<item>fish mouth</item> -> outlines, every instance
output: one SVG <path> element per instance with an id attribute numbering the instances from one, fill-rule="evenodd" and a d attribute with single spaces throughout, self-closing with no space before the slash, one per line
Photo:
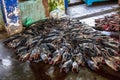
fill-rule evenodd
<path id="1" fill-rule="evenodd" d="M 48 63 L 48 59 L 45 59 L 44 62 L 46 65 Z"/>
<path id="2" fill-rule="evenodd" d="M 78 69 L 76 68 L 72 68 L 72 72 L 77 73 L 78 73 Z"/>
<path id="3" fill-rule="evenodd" d="M 67 71 L 65 67 L 63 67 L 60 71 L 60 72 L 67 73 Z"/>
<path id="4" fill-rule="evenodd" d="M 29 61 L 32 62 L 34 60 L 33 57 L 29 57 Z"/>
<path id="5" fill-rule="evenodd" d="M 60 71 L 66 73 L 66 69 L 64 68 L 62 68 L 62 71 Z"/>
<path id="6" fill-rule="evenodd" d="M 6 43 L 6 47 L 10 48 L 14 48 L 13 47 L 11 43 L 8 43 L 7 45 Z"/>
<path id="7" fill-rule="evenodd" d="M 60 64 L 60 60 L 58 61 L 56 61 L 54 65 L 56 65 Z"/>

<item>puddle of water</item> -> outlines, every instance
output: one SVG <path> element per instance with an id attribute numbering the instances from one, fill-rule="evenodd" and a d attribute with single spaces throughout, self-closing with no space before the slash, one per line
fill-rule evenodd
<path id="1" fill-rule="evenodd" d="M 2 59 L 2 63 L 3 65 L 8 67 L 12 65 L 11 62 L 11 60 L 7 59 Z"/>

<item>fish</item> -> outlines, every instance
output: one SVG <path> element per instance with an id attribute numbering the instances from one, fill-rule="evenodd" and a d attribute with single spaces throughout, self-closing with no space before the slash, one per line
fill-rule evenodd
<path id="1" fill-rule="evenodd" d="M 56 50 L 56 46 L 54 44 L 50 43 L 46 43 L 46 44 L 51 52 L 52 53 L 54 53 Z"/>
<path id="2" fill-rule="evenodd" d="M 14 48 L 20 47 L 24 45 L 27 41 L 27 38 L 22 38 L 16 45 Z"/>
<path id="3" fill-rule="evenodd" d="M 30 48 L 33 48 L 38 44 L 39 40 L 32 40 L 26 45 Z"/>
<path id="4" fill-rule="evenodd" d="M 73 61 L 72 66 L 72 72 L 74 72 L 78 73 L 79 69 L 79 66 L 77 62 L 75 61 Z"/>
<path id="5" fill-rule="evenodd" d="M 32 36 L 36 36 L 35 33 L 30 30 L 26 30 L 22 33 L 25 35 L 30 36 L 28 35 Z"/>
<path id="6" fill-rule="evenodd" d="M 119 70 L 117 65 L 113 62 L 109 60 L 105 59 L 105 63 L 112 69 L 115 71 L 118 71 Z"/>
<path id="7" fill-rule="evenodd" d="M 46 42 L 51 42 L 56 39 L 59 39 L 61 37 L 59 36 L 51 36 L 53 37 L 48 37 L 44 39 Z"/>
<path id="8" fill-rule="evenodd" d="M 61 66 L 60 72 L 65 72 L 66 74 L 69 70 L 70 72 L 70 70 L 72 66 L 73 61 L 71 59 L 63 63 L 62 68 Z"/>
<path id="9" fill-rule="evenodd" d="M 94 49 L 86 48 L 85 47 L 84 51 L 87 56 L 92 57 L 97 55 L 94 51 Z"/>
<path id="10" fill-rule="evenodd" d="M 92 61 L 98 66 L 100 66 L 105 63 L 105 59 L 101 56 L 97 56 L 95 57 L 91 57 Z"/>
<path id="11" fill-rule="evenodd" d="M 101 54 L 101 50 L 99 48 L 101 47 L 97 45 L 93 45 L 94 47 L 94 51 L 96 54 L 96 56 L 100 56 Z"/>
<path id="12" fill-rule="evenodd" d="M 61 45 L 65 47 L 69 50 L 72 48 L 71 44 L 66 42 L 62 42 Z"/>
<path id="13" fill-rule="evenodd" d="M 28 59 L 29 61 L 30 53 L 25 53 L 25 54 L 20 56 L 19 60 L 23 62 L 27 61 Z"/>
<path id="14" fill-rule="evenodd" d="M 75 59 L 78 65 L 81 66 L 85 66 L 85 63 L 84 62 L 82 53 L 78 53 L 75 57 Z"/>
<path id="15" fill-rule="evenodd" d="M 2 41 L 5 45 L 6 44 L 12 41 L 21 37 L 19 34 L 17 34 L 12 36 L 11 36 L 8 38 Z"/>
<path id="16" fill-rule="evenodd" d="M 54 64 L 52 65 L 59 64 L 60 63 L 62 59 L 62 55 L 59 53 L 55 55 L 52 59 L 49 64 Z"/>
<path id="17" fill-rule="evenodd" d="M 117 56 L 118 54 L 118 52 L 111 48 L 106 47 L 106 49 L 108 52 L 110 56 Z"/>
<path id="18" fill-rule="evenodd" d="M 49 59 L 47 55 L 48 54 L 44 54 L 43 51 L 41 54 L 40 52 L 40 57 L 44 63 L 48 63 L 48 59 Z"/>
<path id="19" fill-rule="evenodd" d="M 47 45 L 45 44 L 46 45 L 42 45 L 41 44 L 40 49 L 43 53 L 47 54 L 48 57 L 52 57 L 52 54 Z"/>
<path id="20" fill-rule="evenodd" d="M 22 37 L 15 39 L 6 44 L 5 42 L 5 46 L 9 47 L 10 48 L 14 48 L 20 40 L 21 38 Z"/>
<path id="21" fill-rule="evenodd" d="M 39 58 L 40 52 L 40 48 L 39 47 L 35 47 L 31 52 L 31 54 L 30 54 L 33 58 L 35 60 Z"/>
<path id="22" fill-rule="evenodd" d="M 104 47 L 105 46 L 113 49 L 119 51 L 117 46 L 108 42 L 103 42 Z"/>
<path id="23" fill-rule="evenodd" d="M 86 63 L 91 70 L 95 71 L 99 69 L 99 67 L 91 60 L 85 57 L 84 58 Z"/>
<path id="24" fill-rule="evenodd" d="M 28 48 L 24 46 L 22 47 L 20 47 L 15 50 L 15 53 L 18 54 L 22 52 L 28 51 Z"/>
<path id="25" fill-rule="evenodd" d="M 66 52 L 63 53 L 62 58 L 62 63 L 66 62 L 67 60 L 71 59 L 72 55 L 66 51 Z"/>
<path id="26" fill-rule="evenodd" d="M 15 48 L 15 47 L 17 44 L 17 42 L 12 42 L 8 43 L 5 45 L 9 48 Z"/>

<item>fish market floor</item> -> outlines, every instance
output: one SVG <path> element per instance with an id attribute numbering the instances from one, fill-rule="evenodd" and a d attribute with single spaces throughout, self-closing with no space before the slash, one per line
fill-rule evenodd
<path id="1" fill-rule="evenodd" d="M 0 80 L 110 80 L 108 79 L 103 77 L 90 70 L 85 68 L 81 68 L 81 69 L 78 74 L 72 73 L 71 72 L 67 74 L 60 73 L 58 67 L 49 66 L 49 65 L 42 63 L 28 63 L 30 62 L 22 63 L 20 62 L 16 59 L 15 54 L 13 54 L 12 50 L 9 49 L 5 47 L 4 46 L 2 42 L 5 38 L 5 36 L 8 36 L 4 33 L 0 33 Z"/>
<path id="2" fill-rule="evenodd" d="M 89 17 L 94 16 L 99 14 L 100 15 L 104 14 L 105 13 L 109 13 L 114 11 L 112 10 L 115 10 L 119 8 L 119 7 L 116 1 L 112 2 L 114 1 L 108 1 L 106 2 L 97 2 L 90 6 L 85 5 L 87 4 L 82 4 L 74 6 L 72 6 L 68 7 L 68 8 L 67 12 L 70 17 L 74 18 L 78 18 L 79 16 L 80 19 Z"/>

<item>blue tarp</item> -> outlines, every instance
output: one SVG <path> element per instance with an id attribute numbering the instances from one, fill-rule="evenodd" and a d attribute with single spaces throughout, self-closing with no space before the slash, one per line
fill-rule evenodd
<path id="1" fill-rule="evenodd" d="M 109 0 L 83 0 L 87 5 L 91 5 L 95 2 L 107 1 Z"/>

